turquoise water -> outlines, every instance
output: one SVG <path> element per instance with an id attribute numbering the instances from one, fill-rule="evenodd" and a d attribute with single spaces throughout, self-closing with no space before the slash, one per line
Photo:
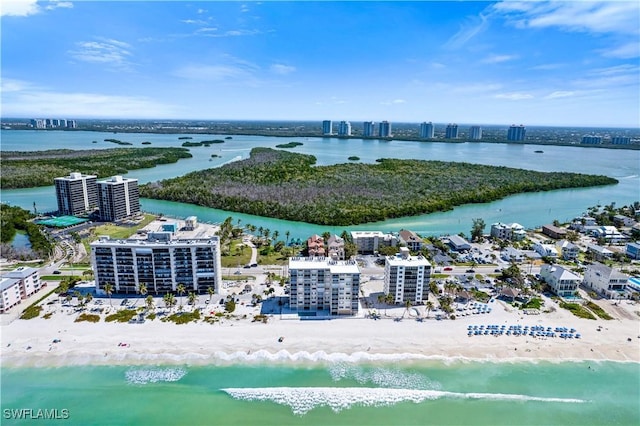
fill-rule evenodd
<path id="1" fill-rule="evenodd" d="M 567 221 L 580 214 L 592 205 L 613 203 L 624 205 L 640 199 L 640 151 L 584 148 L 580 147 L 543 146 L 544 154 L 535 153 L 541 146 L 511 144 L 418 142 L 323 138 L 283 138 L 252 136 L 233 136 L 232 140 L 216 146 L 191 148 L 193 158 L 149 169 L 131 171 L 129 175 L 139 179 L 141 183 L 182 175 L 190 171 L 213 167 L 248 156 L 251 148 L 259 146 L 271 147 L 289 140 L 305 144 L 292 151 L 315 155 L 320 165 L 346 162 L 349 155 L 358 155 L 362 161 L 371 163 L 381 157 L 452 161 L 514 167 L 543 171 L 567 171 L 607 175 L 619 179 L 619 184 L 602 187 L 574 189 L 516 195 L 490 203 L 461 206 L 451 211 L 389 220 L 381 222 L 348 227 L 349 230 L 368 230 L 396 231 L 402 228 L 411 229 L 424 235 L 469 233 L 474 218 L 483 218 L 488 225 L 494 222 L 517 222 L 527 227 L 536 227 L 554 220 Z M 134 147 L 143 147 L 140 142 L 151 141 L 152 147 L 180 146 L 179 135 L 141 134 L 117 134 L 102 132 L 17 131 L 1 130 L 2 150 L 39 150 L 59 148 L 78 149 L 103 149 L 117 146 L 103 141 L 107 137 L 132 142 Z M 278 231 L 282 237 L 289 230 L 291 238 L 306 238 L 310 235 L 327 231 L 340 233 L 346 227 L 327 227 L 240 214 L 227 211 L 156 200 L 141 199 L 142 208 L 146 211 L 181 217 L 196 215 L 203 221 L 221 222 L 228 216 L 241 219 L 243 223 Z M 2 191 L 1 200 L 31 210 L 35 201 L 39 211 L 52 211 L 56 209 L 54 187 Z M 216 135 L 192 135 L 194 141 L 223 137 Z M 212 153 L 223 156 L 209 162 Z"/>
<path id="2" fill-rule="evenodd" d="M 449 364 L 434 361 L 385 364 L 347 364 L 220 366 L 68 367 L 62 368 L 2 369 L 2 410 L 19 408 L 68 409 L 70 424 L 200 424 L 245 425 L 297 424 L 312 425 L 426 425 L 437 424 L 502 425 L 640 425 L 638 364 L 609 363 L 506 363 L 456 362 Z M 2 424 L 22 424 L 4 417 Z"/>

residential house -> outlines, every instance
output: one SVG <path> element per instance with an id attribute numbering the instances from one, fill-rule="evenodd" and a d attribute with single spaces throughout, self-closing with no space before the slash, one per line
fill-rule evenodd
<path id="1" fill-rule="evenodd" d="M 525 257 L 522 251 L 518 250 L 511 246 L 504 248 L 500 253 L 500 257 L 504 260 L 509 262 L 513 262 L 520 263 L 524 261 Z"/>
<path id="2" fill-rule="evenodd" d="M 401 230 L 399 233 L 399 241 L 407 247 L 408 247 L 410 251 L 414 252 L 418 252 L 422 250 L 424 243 L 422 239 L 415 232 L 407 230 Z"/>
<path id="3" fill-rule="evenodd" d="M 636 260 L 640 260 L 640 243 L 636 242 L 632 242 L 634 243 L 627 243 L 625 252 L 627 256 L 631 259 Z"/>
<path id="4" fill-rule="evenodd" d="M 612 268 L 602 264 L 598 263 L 587 266 L 585 272 L 584 281 L 584 285 L 602 296 L 609 298 L 614 298 L 623 297 L 628 281 L 628 276 Z"/>
<path id="5" fill-rule="evenodd" d="M 566 237 L 567 230 L 563 228 L 557 227 L 553 225 L 549 224 L 550 225 L 543 225 L 542 228 L 542 233 L 554 239 L 561 239 Z"/>
<path id="6" fill-rule="evenodd" d="M 614 224 L 619 227 L 632 227 L 636 222 L 633 218 L 626 216 L 618 214 L 613 217 Z"/>
<path id="7" fill-rule="evenodd" d="M 574 295 L 581 281 L 581 277 L 559 265 L 553 265 L 545 264 L 541 266 L 540 277 L 547 283 L 553 292 L 560 297 L 569 297 Z"/>
<path id="8" fill-rule="evenodd" d="M 591 230 L 591 235 L 597 238 L 601 238 L 610 243 L 618 243 L 623 241 L 627 239 L 627 237 L 620 233 L 615 226 L 600 226 Z"/>
<path id="9" fill-rule="evenodd" d="M 556 243 L 556 247 L 557 251 L 560 255 L 561 258 L 565 260 L 572 261 L 576 260 L 580 251 L 578 246 L 566 240 L 561 240 Z"/>
<path id="10" fill-rule="evenodd" d="M 523 239 L 527 236 L 523 226 L 517 223 L 503 224 L 505 223 L 495 223 L 491 225 L 490 235 L 495 238 L 518 241 Z"/>
<path id="11" fill-rule="evenodd" d="M 334 234 L 328 239 L 327 244 L 327 254 L 331 259 L 336 260 L 345 260 L 345 244 L 344 239 Z"/>
<path id="12" fill-rule="evenodd" d="M 612 251 L 604 247 L 597 245 L 587 245 L 587 253 L 592 255 L 593 259 L 600 262 L 604 261 L 606 259 L 610 259 L 613 255 Z"/>
<path id="13" fill-rule="evenodd" d="M 307 240 L 308 257 L 313 257 L 317 256 L 320 257 L 324 257 L 326 253 L 324 245 L 324 238 L 316 234 L 312 236 Z"/>
<path id="14" fill-rule="evenodd" d="M 596 227 L 597 223 L 595 218 L 587 216 L 583 216 L 574 218 L 569 228 L 575 230 L 579 232 L 584 232 L 586 227 Z"/>
<path id="15" fill-rule="evenodd" d="M 542 257 L 549 257 L 553 258 L 558 257 L 558 251 L 557 251 L 555 246 L 550 244 L 545 244 L 541 243 L 537 242 L 539 243 L 534 244 L 534 250 Z"/>

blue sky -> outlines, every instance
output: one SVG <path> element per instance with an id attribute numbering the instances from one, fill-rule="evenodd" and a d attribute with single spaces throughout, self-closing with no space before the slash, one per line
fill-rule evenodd
<path id="1" fill-rule="evenodd" d="M 2 57 L 2 117 L 226 119 L 287 120 L 332 120 L 418 122 L 427 121 L 489 124 L 566 125 L 640 127 L 640 3 L 633 1 L 611 2 L 496 2 L 323 2 L 57 1 L 1 0 Z"/>

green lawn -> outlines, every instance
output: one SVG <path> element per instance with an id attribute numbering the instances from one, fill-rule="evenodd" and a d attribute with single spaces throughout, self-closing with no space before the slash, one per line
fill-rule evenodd
<path id="1" fill-rule="evenodd" d="M 231 241 L 230 255 L 221 257 L 221 267 L 241 267 L 249 263 L 251 256 L 251 248 L 242 244 L 242 239 L 236 239 Z"/>

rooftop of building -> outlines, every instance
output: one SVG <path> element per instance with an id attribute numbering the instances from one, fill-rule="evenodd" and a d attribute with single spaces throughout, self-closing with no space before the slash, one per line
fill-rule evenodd
<path id="1" fill-rule="evenodd" d="M 30 267 L 22 266 L 10 271 L 6 272 L 2 274 L 2 277 L 14 278 L 23 279 L 28 277 L 36 273 L 38 273 L 38 269 Z"/>
<path id="2" fill-rule="evenodd" d="M 588 265 L 586 269 L 588 271 L 594 271 L 599 275 L 609 279 L 622 278 L 628 278 L 628 276 L 617 270 L 606 265 L 599 263 L 593 263 L 595 264 Z"/>
<path id="3" fill-rule="evenodd" d="M 306 270 L 327 269 L 332 273 L 358 274 L 360 271 L 357 262 L 353 260 L 336 260 L 326 257 L 293 257 L 289 259 L 289 270 Z"/>
<path id="4" fill-rule="evenodd" d="M 3 292 L 9 288 L 10 288 L 20 282 L 20 280 L 19 279 L 2 277 L 1 279 L 0 277 L 0 292 Z"/>
<path id="5" fill-rule="evenodd" d="M 354 239 L 355 238 L 376 237 L 374 236 L 382 237 L 386 234 L 380 231 L 351 231 L 351 235 Z"/>
<path id="6" fill-rule="evenodd" d="M 115 185 L 128 182 L 138 182 L 138 179 L 124 177 L 122 176 L 117 175 L 103 181 L 99 181 L 98 184 Z"/>
<path id="7" fill-rule="evenodd" d="M 555 277 L 559 280 L 581 280 L 581 277 L 569 270 L 560 265 L 552 264 L 554 265 L 543 265 L 543 269 L 547 269 L 551 275 Z"/>

